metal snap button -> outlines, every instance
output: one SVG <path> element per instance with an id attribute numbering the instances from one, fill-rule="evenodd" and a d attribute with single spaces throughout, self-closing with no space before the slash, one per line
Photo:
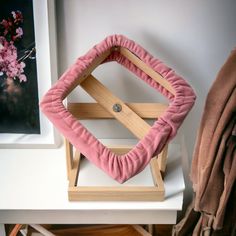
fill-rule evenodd
<path id="1" fill-rule="evenodd" d="M 113 111 L 116 112 L 120 112 L 122 110 L 122 106 L 119 104 L 114 104 L 113 107 Z"/>

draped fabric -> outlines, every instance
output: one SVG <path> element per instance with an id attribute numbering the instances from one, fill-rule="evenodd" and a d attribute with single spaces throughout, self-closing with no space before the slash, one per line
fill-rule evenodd
<path id="1" fill-rule="evenodd" d="M 208 94 L 199 130 L 194 152 L 190 176 L 193 184 L 193 188 L 195 197 L 192 203 L 189 207 L 183 220 L 173 228 L 173 235 L 177 236 L 198 235 L 228 235 L 226 236 L 236 235 L 236 185 L 235 181 L 236 177 L 236 50 L 233 50 L 225 63 L 219 72 Z"/>

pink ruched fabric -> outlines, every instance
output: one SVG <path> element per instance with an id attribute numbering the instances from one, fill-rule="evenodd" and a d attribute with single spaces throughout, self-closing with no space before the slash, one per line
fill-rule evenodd
<path id="1" fill-rule="evenodd" d="M 174 71 L 165 65 L 160 60 L 154 58 L 138 44 L 122 35 L 113 35 L 106 38 L 100 43 L 94 46 L 88 53 L 81 57 L 66 71 L 52 88 L 48 91 L 41 101 L 40 106 L 43 112 L 60 132 L 87 158 L 93 163 L 104 171 L 114 179 L 121 183 L 129 179 L 144 169 L 146 165 L 150 162 L 151 158 L 161 152 L 165 144 L 176 135 L 177 130 L 192 107 L 196 97 L 192 89 L 180 76 L 176 75 Z M 127 153 L 123 155 L 118 155 L 112 152 L 99 141 L 65 108 L 62 102 L 70 92 L 77 80 L 85 69 L 100 55 L 115 46 L 120 46 L 128 49 L 154 70 L 160 74 L 165 79 L 169 81 L 176 93 L 174 96 L 169 92 L 118 52 L 114 52 L 103 62 L 116 61 L 134 73 L 152 87 L 168 98 L 170 102 L 169 106 L 162 116 L 156 120 L 145 137 L 137 143 L 135 147 Z"/>

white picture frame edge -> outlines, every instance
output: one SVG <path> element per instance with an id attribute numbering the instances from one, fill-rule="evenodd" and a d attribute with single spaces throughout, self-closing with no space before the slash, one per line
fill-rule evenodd
<path id="1" fill-rule="evenodd" d="M 57 55 L 56 32 L 56 21 L 55 4 L 55 0 L 33 0 L 34 29 L 35 31 L 36 55 L 37 67 L 38 93 L 39 102 L 43 96 L 57 79 L 58 78 L 57 65 Z M 55 129 L 50 121 L 45 117 L 43 113 L 39 109 L 40 117 L 40 126 L 41 134 L 0 134 L 0 148 L 6 148 L 10 149 L 15 148 L 55 148 L 59 147 L 62 142 L 61 138 Z"/>

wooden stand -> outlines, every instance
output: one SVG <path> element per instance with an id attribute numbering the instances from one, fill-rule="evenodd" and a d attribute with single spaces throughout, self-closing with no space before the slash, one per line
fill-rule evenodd
<path id="1" fill-rule="evenodd" d="M 111 49 L 111 50 L 95 60 L 93 64 L 89 67 L 77 81 L 74 87 L 79 85 L 98 102 L 96 103 L 68 103 L 67 106 L 68 111 L 74 116 L 79 119 L 116 119 L 134 134 L 137 138 L 142 139 L 147 133 L 151 127 L 143 118 L 148 119 L 155 119 L 163 113 L 167 107 L 166 105 L 155 103 L 125 103 L 120 99 L 112 94 L 109 90 L 94 77 L 90 73 L 113 51 L 118 51 L 146 73 L 169 91 L 174 94 L 174 90 L 167 81 L 162 78 L 158 73 L 154 71 L 128 50 L 124 48 L 118 48 L 116 47 Z M 153 180 L 153 187 L 138 186 L 138 187 L 127 186 L 113 187 L 84 187 L 77 187 L 77 182 L 79 175 L 80 163 L 82 156 L 78 150 L 73 151 L 73 147 L 69 141 L 65 140 L 66 147 L 67 169 L 69 184 L 68 194 L 70 201 L 94 201 L 98 200 L 115 201 L 160 201 L 164 199 L 164 186 L 162 176 L 166 168 L 167 150 L 167 145 L 158 157 L 153 157 L 153 158 L 150 164 Z M 123 146 L 118 146 L 109 148 L 117 154 L 123 154 L 129 151 L 133 147 Z"/>
<path id="2" fill-rule="evenodd" d="M 100 103 L 68 103 L 67 109 L 78 119 L 109 119 L 113 118 L 113 112 L 116 119 L 120 121 L 139 138 L 142 138 L 146 133 L 150 127 L 142 118 L 153 119 L 161 115 L 167 107 L 162 104 L 140 103 L 130 103 L 126 104 L 122 101 L 113 95 L 98 81 L 93 77 L 90 79 L 85 81 L 80 85 Z M 167 145 L 157 159 L 155 156 L 150 164 L 153 181 L 153 187 L 138 186 L 138 187 L 127 186 L 113 187 L 84 187 L 76 187 L 79 175 L 80 163 L 82 156 L 78 150 L 73 150 L 73 146 L 65 139 L 66 147 L 67 169 L 69 184 L 68 192 L 70 201 L 94 201 L 98 200 L 115 201 L 160 201 L 164 199 L 164 187 L 161 173 L 164 173 L 166 167 L 167 151 Z M 118 154 L 123 154 L 128 152 L 132 147 L 123 145 L 125 146 L 117 146 L 109 147 L 112 151 Z M 118 104 L 122 106 L 122 111 L 115 113 L 112 109 L 113 104 Z"/>

